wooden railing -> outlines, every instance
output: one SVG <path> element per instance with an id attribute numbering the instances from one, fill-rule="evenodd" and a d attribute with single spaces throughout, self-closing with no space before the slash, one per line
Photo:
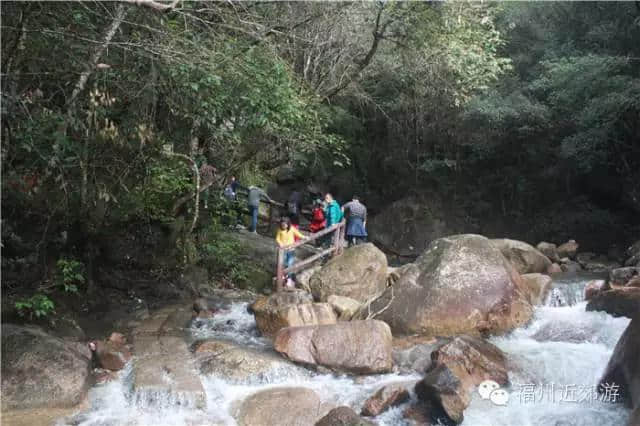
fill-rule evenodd
<path id="1" fill-rule="evenodd" d="M 285 274 L 297 272 L 325 256 L 330 255 L 336 256 L 343 253 L 346 225 L 344 220 L 339 223 L 316 233 L 311 234 L 305 239 L 285 247 L 278 247 L 276 275 L 275 279 L 276 285 L 276 291 L 281 291 L 283 288 Z M 329 234 L 333 234 L 330 247 L 319 252 L 294 264 L 287 268 L 283 267 L 285 252 L 292 251 L 299 247 L 324 237 Z"/>

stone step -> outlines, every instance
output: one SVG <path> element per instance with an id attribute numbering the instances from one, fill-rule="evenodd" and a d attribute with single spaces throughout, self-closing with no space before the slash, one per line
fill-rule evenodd
<path id="1" fill-rule="evenodd" d="M 197 408 L 204 408 L 206 404 L 206 395 L 199 376 L 194 364 L 194 359 L 185 339 L 185 328 L 191 316 L 191 306 L 184 307 L 180 306 L 161 309 L 153 314 L 133 331 L 133 382 L 134 398 L 137 403 L 148 405 L 174 405 L 191 406 Z"/>

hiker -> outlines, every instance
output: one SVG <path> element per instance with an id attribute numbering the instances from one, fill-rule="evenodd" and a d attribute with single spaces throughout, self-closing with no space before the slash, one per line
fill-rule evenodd
<path id="1" fill-rule="evenodd" d="M 352 245 L 356 245 L 365 240 L 368 235 L 366 231 L 367 209 L 359 200 L 358 196 L 354 195 L 351 201 L 342 206 L 342 211 L 346 216 L 346 235 L 348 242 Z"/>
<path id="2" fill-rule="evenodd" d="M 249 231 L 253 233 L 257 233 L 257 228 L 260 200 L 263 199 L 273 203 L 273 200 L 261 189 L 255 186 L 251 185 L 248 192 L 248 206 L 251 217 L 251 222 L 250 226 Z"/>
<path id="3" fill-rule="evenodd" d="M 314 207 L 312 211 L 312 217 L 311 222 L 309 228 L 312 233 L 316 233 L 320 231 L 326 227 L 327 222 L 324 214 L 322 201 L 318 198 L 314 203 Z"/>
<path id="4" fill-rule="evenodd" d="M 331 193 L 327 193 L 325 196 L 325 204 L 324 214 L 327 222 L 326 225 L 327 228 L 341 222 L 343 218 L 343 215 L 340 207 L 336 200 L 335 201 Z"/>
<path id="5" fill-rule="evenodd" d="M 299 225 L 300 216 L 301 208 L 301 193 L 295 189 L 290 195 L 288 200 L 286 204 L 287 210 L 287 215 L 290 220 L 292 225 L 293 225 L 297 228 Z"/>
<path id="6" fill-rule="evenodd" d="M 199 169 L 200 179 L 200 187 L 207 186 L 207 188 L 202 191 L 202 198 L 204 202 L 204 208 L 208 210 L 209 192 L 210 194 L 209 188 L 213 182 L 216 173 L 216 169 L 212 165 L 208 164 L 206 159 L 203 155 L 201 162 L 201 165 Z"/>
<path id="7" fill-rule="evenodd" d="M 296 236 L 301 239 L 307 239 L 300 231 L 293 227 L 291 225 L 290 221 L 286 218 L 282 218 L 280 221 L 280 225 L 276 235 L 276 241 L 279 246 L 283 248 L 294 244 Z M 294 250 L 287 250 L 284 254 L 284 268 L 288 268 L 294 264 L 295 260 Z M 294 278 L 294 274 L 287 274 L 285 288 L 295 288 Z"/>
<path id="8" fill-rule="evenodd" d="M 223 196 L 226 202 L 227 211 L 225 215 L 226 219 L 224 220 L 230 222 L 233 220 L 230 216 L 235 216 L 235 224 L 230 223 L 230 225 L 236 227 L 241 224 L 242 210 L 238 204 L 237 195 L 237 190 L 239 186 L 238 182 L 234 179 L 236 178 L 232 176 L 229 183 L 225 187 L 223 192 Z"/>

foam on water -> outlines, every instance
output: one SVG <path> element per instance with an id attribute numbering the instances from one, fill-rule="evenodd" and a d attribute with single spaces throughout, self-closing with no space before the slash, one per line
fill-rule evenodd
<path id="1" fill-rule="evenodd" d="M 509 361 L 510 379 L 510 399 L 506 406 L 498 406 L 474 393 L 471 404 L 464 412 L 464 426 L 545 426 L 550 425 L 611 426 L 625 424 L 629 414 L 620 404 L 592 400 L 569 402 L 566 393 L 570 390 L 584 390 L 597 384 L 619 337 L 629 322 L 626 318 L 614 318 L 601 312 L 586 312 L 582 294 L 585 283 L 593 277 L 561 279 L 556 285 L 573 304 L 562 307 L 543 306 L 537 309 L 533 321 L 526 327 L 518 329 L 506 336 L 491 338 L 492 342 L 504 351 Z M 317 392 L 324 401 L 340 405 L 347 405 L 359 411 L 365 400 L 384 384 L 421 379 L 419 375 L 384 374 L 357 378 L 344 375 L 316 374 L 294 366 L 283 366 L 236 384 L 215 376 L 203 376 L 202 381 L 206 394 L 206 409 L 196 409 L 190 401 L 173 400 L 157 395 L 150 401 L 133 393 L 131 367 L 119 373 L 118 380 L 89 390 L 90 408 L 87 412 L 59 421 L 59 425 L 103 426 L 112 425 L 147 425 L 188 426 L 199 425 L 234 425 L 233 410 L 246 397 L 260 390 L 283 386 L 307 387 Z M 259 336 L 253 316 L 247 312 L 247 303 L 233 303 L 226 312 L 219 313 L 211 320 L 202 321 L 193 328 L 191 339 L 215 338 L 228 340 L 263 351 L 272 351 L 270 340 Z M 404 425 L 403 411 L 409 403 L 388 410 L 374 420 L 381 425 Z M 525 388 L 535 384 L 536 395 L 533 402 Z M 556 386 L 550 393 L 550 386 Z"/>

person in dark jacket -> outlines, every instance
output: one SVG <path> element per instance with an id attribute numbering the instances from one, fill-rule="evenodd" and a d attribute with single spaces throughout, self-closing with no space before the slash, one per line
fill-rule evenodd
<path id="1" fill-rule="evenodd" d="M 359 200 L 358 196 L 354 195 L 351 201 L 342 206 L 342 210 L 346 217 L 346 235 L 348 242 L 352 245 L 356 245 L 365 240 L 368 235 L 366 231 L 367 209 Z"/>
<path id="2" fill-rule="evenodd" d="M 250 226 L 249 231 L 253 233 L 257 233 L 257 229 L 259 206 L 261 200 L 265 200 L 270 202 L 274 202 L 263 190 L 253 185 L 249 187 L 248 196 L 248 207 L 250 212 L 251 218 L 251 222 Z"/>
<path id="3" fill-rule="evenodd" d="M 294 190 L 290 195 L 287 204 L 287 216 L 289 217 L 291 224 L 297 228 L 299 227 L 300 215 L 302 205 L 301 200 L 302 197 L 300 191 Z"/>

